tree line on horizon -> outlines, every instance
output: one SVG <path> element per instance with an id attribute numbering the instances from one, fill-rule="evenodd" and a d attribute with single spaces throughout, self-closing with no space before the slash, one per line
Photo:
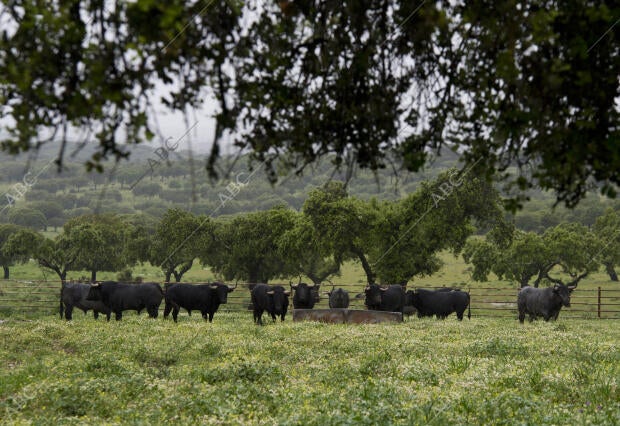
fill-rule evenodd
<path id="1" fill-rule="evenodd" d="M 310 191 L 300 211 L 281 205 L 268 210 L 216 217 L 195 214 L 178 208 L 168 209 L 159 220 L 145 214 L 88 214 L 69 219 L 56 237 L 47 237 L 37 231 L 12 224 L 0 224 L 0 262 L 8 279 L 10 265 L 35 259 L 39 266 L 55 272 L 60 280 L 65 280 L 69 271 L 90 271 L 93 282 L 100 271 L 120 272 L 129 270 L 138 263 L 147 262 L 161 269 L 166 281 L 181 281 L 185 273 L 197 262 L 209 267 L 220 279 L 252 282 L 267 282 L 276 278 L 307 277 L 315 283 L 320 283 L 339 273 L 343 262 L 354 261 L 361 265 L 368 283 L 405 283 L 413 278 L 431 275 L 443 266 L 438 254 L 444 250 L 463 257 L 472 267 L 472 279 L 485 281 L 491 272 L 502 278 L 526 285 L 568 278 L 572 282 L 583 278 L 603 265 L 612 280 L 617 280 L 615 268 L 620 262 L 620 215 L 613 209 L 606 210 L 591 227 L 576 223 L 559 223 L 542 233 L 520 230 L 505 212 L 498 191 L 482 177 L 467 176 L 453 168 L 432 180 L 422 183 L 417 191 L 399 200 L 365 200 L 349 194 L 344 184 L 336 181 Z"/>

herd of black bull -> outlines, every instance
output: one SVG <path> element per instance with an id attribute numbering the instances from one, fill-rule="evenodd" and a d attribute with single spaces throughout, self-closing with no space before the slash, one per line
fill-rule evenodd
<path id="1" fill-rule="evenodd" d="M 145 309 L 150 317 L 157 318 L 161 301 L 165 300 L 164 318 L 171 313 L 175 322 L 181 308 L 186 309 L 190 315 L 192 310 L 200 311 L 203 317 L 211 322 L 220 305 L 227 303 L 227 295 L 235 289 L 222 283 L 200 284 L 166 283 L 163 290 L 158 283 L 131 284 L 107 281 L 98 284 L 63 283 L 60 296 L 60 316 L 71 320 L 74 307 L 84 311 L 93 310 L 95 319 L 101 313 L 105 314 L 108 321 L 114 312 L 116 320 L 121 320 L 123 311 L 135 310 L 139 313 Z M 409 313 L 417 312 L 418 317 L 433 316 L 442 319 L 455 312 L 459 321 L 470 304 L 470 294 L 457 289 L 447 288 L 432 290 L 419 289 L 406 291 L 402 285 L 381 286 L 373 284 L 366 287 L 364 292 L 355 298 L 365 297 L 365 304 L 369 310 Z M 559 283 L 551 287 L 542 289 L 530 287 L 521 288 L 517 300 L 520 323 L 528 313 L 530 322 L 540 316 L 546 321 L 557 318 L 562 306 L 570 307 L 570 295 L 574 288 Z M 250 288 L 254 321 L 262 326 L 262 314 L 266 311 L 275 321 L 278 316 L 283 322 L 288 309 L 290 292 L 281 286 L 270 286 L 266 284 L 252 284 Z M 310 286 L 304 283 L 290 286 L 294 292 L 293 305 L 295 309 L 312 309 L 319 298 L 320 285 Z M 340 288 L 327 292 L 330 308 L 349 308 L 349 293 Z"/>

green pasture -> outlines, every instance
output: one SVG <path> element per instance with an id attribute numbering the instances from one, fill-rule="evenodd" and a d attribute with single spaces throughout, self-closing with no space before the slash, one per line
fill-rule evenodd
<path id="1" fill-rule="evenodd" d="M 1 424 L 154 424 L 297 425 L 401 424 L 405 425 L 620 424 L 620 329 L 615 321 L 564 321 L 519 325 L 513 319 L 475 318 L 469 321 L 418 319 L 399 324 L 356 325 L 280 322 L 260 327 L 253 325 L 250 312 L 218 313 L 211 325 L 196 317 L 184 317 L 182 322 L 129 315 L 120 322 L 107 322 L 80 315 L 70 324 L 51 317 L 25 321 L 10 318 L 0 323 L 0 412 Z"/>

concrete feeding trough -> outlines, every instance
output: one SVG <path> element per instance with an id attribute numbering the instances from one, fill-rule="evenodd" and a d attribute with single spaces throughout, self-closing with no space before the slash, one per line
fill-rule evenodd
<path id="1" fill-rule="evenodd" d="M 397 323 L 403 321 L 402 313 L 398 312 L 389 312 L 366 310 L 332 309 L 295 309 L 293 312 L 293 321 L 314 321 L 326 323 L 332 323 L 341 324 L 345 323 L 362 324 L 371 324 L 389 322 L 393 322 Z"/>

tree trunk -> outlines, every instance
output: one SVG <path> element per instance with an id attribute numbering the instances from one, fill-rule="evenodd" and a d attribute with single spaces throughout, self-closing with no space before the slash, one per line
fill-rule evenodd
<path id="1" fill-rule="evenodd" d="M 4 279 L 9 279 L 9 267 L 7 266 L 3 266 L 4 275 Z"/>
<path id="2" fill-rule="evenodd" d="M 605 265 L 606 271 L 610 277 L 611 281 L 619 282 L 618 276 L 613 266 L 614 265 L 610 263 L 606 263 Z"/>
<path id="3" fill-rule="evenodd" d="M 192 261 L 186 262 L 180 265 L 180 267 L 178 271 L 177 270 L 173 270 L 173 272 L 176 282 L 180 282 L 182 277 L 186 272 L 190 270 L 193 264 L 193 259 Z"/>
<path id="4" fill-rule="evenodd" d="M 310 272 L 306 274 L 311 280 L 315 285 L 320 284 L 322 283 L 322 279 L 320 277 L 313 273 Z"/>
<path id="5" fill-rule="evenodd" d="M 375 274 L 373 273 L 371 265 L 368 262 L 362 250 L 358 249 L 357 247 L 353 247 L 352 252 L 357 255 L 360 260 L 367 277 L 367 281 L 369 285 L 375 283 Z"/>
<path id="6" fill-rule="evenodd" d="M 255 284 L 260 283 L 258 273 L 259 272 L 255 270 L 251 270 L 250 272 L 249 270 L 249 275 L 248 280 L 249 278 L 249 283 Z"/>
<path id="7" fill-rule="evenodd" d="M 96 270 L 92 270 L 91 273 L 91 282 L 96 282 L 96 276 L 97 272 Z"/>
<path id="8" fill-rule="evenodd" d="M 170 282 L 171 274 L 172 276 L 172 271 L 168 270 L 164 271 L 165 273 L 165 282 Z"/>

